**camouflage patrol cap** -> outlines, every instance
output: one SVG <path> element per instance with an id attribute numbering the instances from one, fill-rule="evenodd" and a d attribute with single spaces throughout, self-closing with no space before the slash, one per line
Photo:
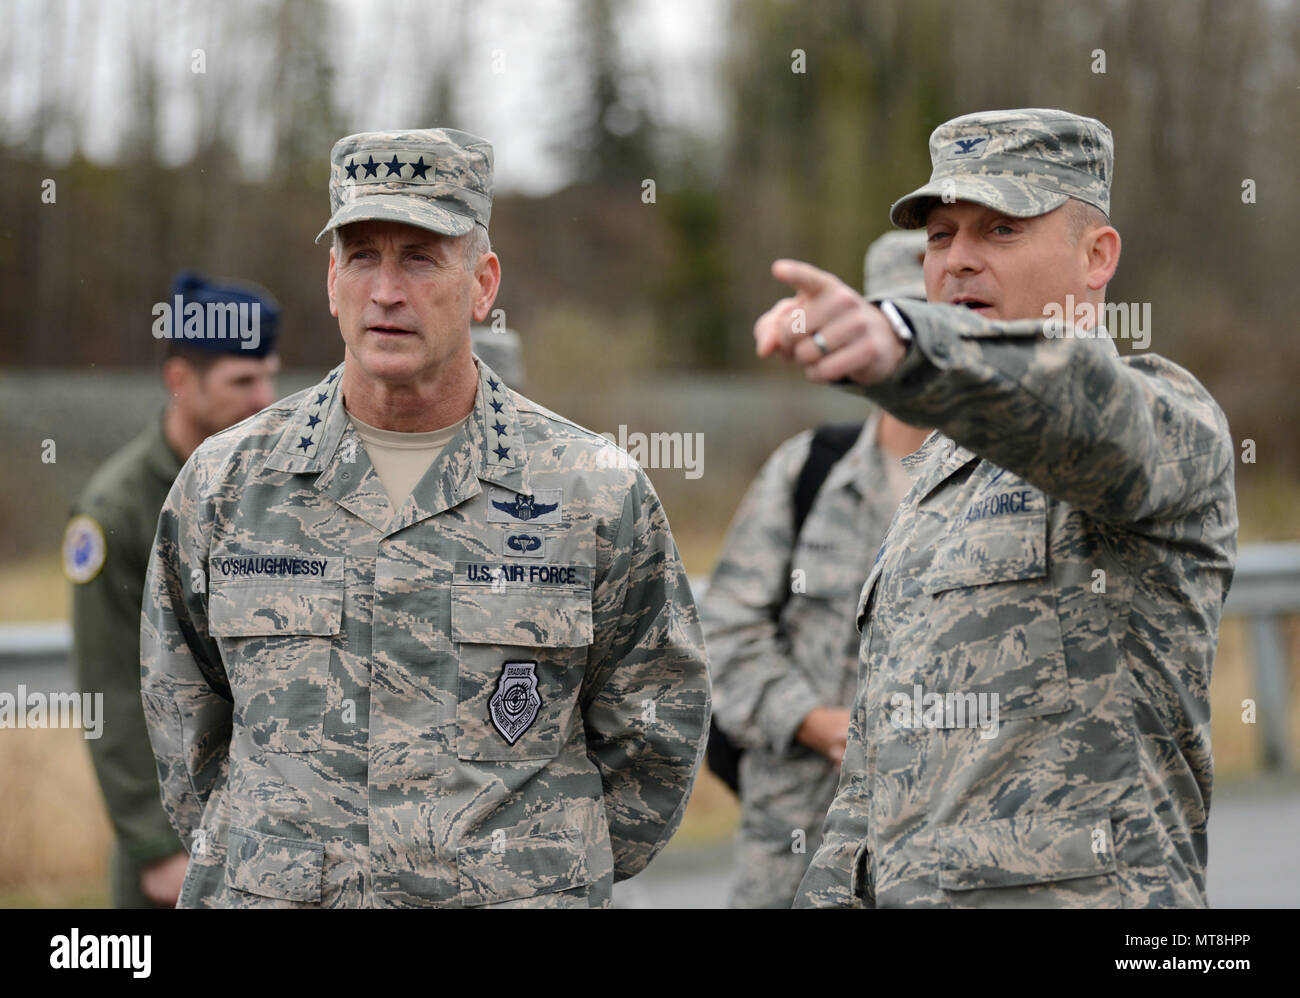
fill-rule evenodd
<path id="1" fill-rule="evenodd" d="M 464 235 L 477 223 L 487 229 L 491 210 L 493 174 L 492 144 L 476 135 L 453 129 L 429 129 L 358 133 L 339 140 L 332 149 L 329 191 L 332 215 L 316 241 L 337 227 L 358 221 L 375 219 L 405 223 L 450 236 Z"/>
<path id="2" fill-rule="evenodd" d="M 1113 142 L 1110 130 L 1099 121 L 1060 110 L 1037 108 L 979 112 L 952 119 L 933 130 L 929 143 L 933 170 L 929 183 L 896 202 L 890 210 L 891 221 L 903 228 L 922 228 L 935 201 L 971 201 L 1019 218 L 1035 216 L 1054 210 L 1071 197 L 1087 202 L 1109 215 L 1109 192 L 1113 169 Z"/>
<path id="3" fill-rule="evenodd" d="M 926 300 L 923 265 L 927 239 L 925 231 L 891 231 L 877 238 L 867 249 L 864 261 L 864 298 L 907 298 Z"/>

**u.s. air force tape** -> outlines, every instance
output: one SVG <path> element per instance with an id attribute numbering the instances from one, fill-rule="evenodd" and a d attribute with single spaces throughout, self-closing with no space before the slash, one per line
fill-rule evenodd
<path id="1" fill-rule="evenodd" d="M 507 586 L 511 588 L 544 588 L 591 589 L 592 569 L 591 565 L 505 562 L 481 562 L 457 561 L 452 584 L 459 586 Z"/>

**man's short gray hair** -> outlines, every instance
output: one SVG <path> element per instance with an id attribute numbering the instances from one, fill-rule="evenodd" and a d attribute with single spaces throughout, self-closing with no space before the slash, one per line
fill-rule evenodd
<path id="1" fill-rule="evenodd" d="M 489 233 L 482 225 L 475 224 L 468 233 L 461 237 L 464 254 L 465 269 L 472 272 L 480 256 L 487 253 L 491 252 Z"/>
<path id="2" fill-rule="evenodd" d="M 476 223 L 469 232 L 458 238 L 462 246 L 464 266 L 466 270 L 472 272 L 480 256 L 491 251 L 490 239 L 487 229 Z M 343 248 L 341 233 L 341 226 L 332 230 L 332 247 L 336 260 L 341 256 Z"/>

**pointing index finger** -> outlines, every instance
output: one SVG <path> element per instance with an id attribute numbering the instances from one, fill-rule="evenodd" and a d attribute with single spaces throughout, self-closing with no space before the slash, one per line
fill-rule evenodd
<path id="1" fill-rule="evenodd" d="M 793 287 L 802 294 L 813 296 L 839 281 L 835 276 L 808 263 L 791 259 L 777 259 L 772 265 L 771 272 L 776 279 Z"/>

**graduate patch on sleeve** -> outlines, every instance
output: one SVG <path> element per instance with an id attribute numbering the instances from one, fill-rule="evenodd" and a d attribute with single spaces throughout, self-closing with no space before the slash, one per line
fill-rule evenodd
<path id="1" fill-rule="evenodd" d="M 101 570 L 106 558 L 106 544 L 102 528 L 94 518 L 86 515 L 77 515 L 70 520 L 66 528 L 62 544 L 63 563 L 65 574 L 70 581 L 77 584 L 84 584 L 95 578 Z"/>

